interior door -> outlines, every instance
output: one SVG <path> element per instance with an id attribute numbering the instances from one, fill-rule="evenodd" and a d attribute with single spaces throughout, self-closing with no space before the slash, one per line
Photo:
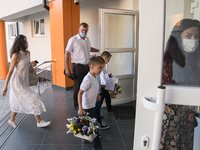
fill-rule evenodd
<path id="1" fill-rule="evenodd" d="M 102 9 L 99 9 L 99 18 L 100 26 L 99 30 L 100 40 L 100 46 L 101 54 L 103 51 L 107 51 L 111 53 L 112 57 L 109 63 L 106 65 L 108 73 L 112 73 L 112 74 L 119 79 L 120 86 L 123 88 L 122 94 L 117 95 L 117 98 L 111 100 L 113 104 L 119 103 L 123 103 L 135 100 L 136 96 L 137 66 L 138 44 L 138 13 L 131 10 Z"/>
<path id="2" fill-rule="evenodd" d="M 192 146 L 194 150 L 199 150 L 199 125 L 193 126 L 193 122 L 200 123 L 198 117 L 200 101 L 199 102 L 200 94 L 200 84 L 199 82 L 200 76 L 198 72 L 200 70 L 199 65 L 199 56 L 198 58 L 199 45 L 193 53 L 197 53 L 194 59 L 190 59 L 193 64 L 189 68 L 190 70 L 183 72 L 180 71 L 185 67 L 179 67 L 179 69 L 173 60 L 172 69 L 172 76 L 173 82 L 169 84 L 163 84 L 162 80 L 163 64 L 163 58 L 167 46 L 167 42 L 175 27 L 179 25 L 178 21 L 186 18 L 199 20 L 197 12 L 200 8 L 197 1 L 189 0 L 151 0 L 153 1 L 140 0 L 140 22 L 139 39 L 138 72 L 138 83 L 137 90 L 138 88 L 137 99 L 134 144 L 134 150 L 146 149 L 157 150 L 160 148 L 161 132 L 164 121 L 163 113 L 165 109 L 166 104 L 175 107 L 182 107 L 180 112 L 170 110 L 172 113 L 171 124 L 169 124 L 169 128 L 173 129 L 170 136 L 175 138 L 175 141 L 169 141 L 170 143 L 168 148 L 172 150 L 175 143 L 176 145 L 176 138 L 184 138 L 190 140 L 191 137 L 193 141 Z M 189 119 L 194 120 L 189 124 L 192 126 L 187 126 L 189 122 L 180 121 L 180 115 L 186 120 L 190 117 L 184 112 L 188 112 L 189 108 L 193 108 L 190 111 L 196 115 Z M 188 54 L 184 52 L 184 58 L 186 61 L 186 65 L 190 63 L 189 58 L 192 53 Z M 181 129 L 183 133 L 190 128 L 190 136 L 179 134 Z M 182 44 L 182 48 L 181 52 L 183 52 L 183 37 L 177 44 Z M 183 123 L 182 126 L 175 126 L 178 122 Z M 185 149 L 191 149 L 183 144 Z M 174 118 L 178 118 L 179 120 L 176 123 Z M 192 74 L 191 70 L 195 70 Z M 199 34 L 197 39 L 199 40 Z M 166 141 L 166 138 L 162 139 Z M 182 31 L 180 35 L 182 36 Z"/>

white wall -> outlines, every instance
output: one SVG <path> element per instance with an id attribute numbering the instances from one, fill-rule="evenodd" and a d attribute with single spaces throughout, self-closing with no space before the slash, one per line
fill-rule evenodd
<path id="1" fill-rule="evenodd" d="M 26 10 L 30 8 L 38 6 L 42 4 L 42 0 L 0 0 L 0 18 L 3 18 L 7 16 L 12 15 L 16 13 L 18 13 L 22 11 Z"/>
<path id="2" fill-rule="evenodd" d="M 193 18 L 193 13 L 191 13 L 191 3 L 195 0 L 167 0 L 166 3 L 167 10 L 166 12 L 166 16 L 165 20 L 166 18 L 165 31 L 165 45 L 166 43 L 167 42 L 173 28 L 175 24 L 179 21 L 184 18 Z"/>
<path id="3" fill-rule="evenodd" d="M 133 0 L 85 0 L 80 2 L 80 22 L 85 22 L 89 24 L 89 28 L 88 37 L 90 38 L 92 47 L 97 48 L 101 47 L 99 45 L 99 44 L 98 25 L 99 27 L 98 18 L 98 8 L 105 8 L 120 9 L 124 9 L 133 10 L 133 7 L 138 8 L 136 7 L 137 3 L 134 7 L 133 4 Z M 138 2 L 138 0 L 135 1 Z M 78 33 L 78 28 L 77 31 Z"/>
<path id="4" fill-rule="evenodd" d="M 27 38 L 29 44 L 29 48 L 28 49 L 31 53 L 31 60 L 38 60 L 40 64 L 41 63 L 47 60 L 51 60 L 51 54 L 50 35 L 50 26 L 49 17 L 49 13 L 48 11 L 44 11 L 39 13 L 31 15 L 30 15 L 26 17 L 26 21 L 22 22 L 19 22 L 19 34 L 24 34 Z M 45 24 L 45 35 L 40 37 L 33 37 L 32 32 L 32 27 L 31 23 L 33 19 L 37 19 L 40 18 L 44 18 Z M 10 63 L 9 52 L 11 47 L 13 43 L 14 39 L 10 39 L 8 35 L 8 28 L 7 30 L 8 24 L 12 24 L 10 22 L 6 22 L 6 36 L 7 46 L 8 56 L 8 60 Z"/>

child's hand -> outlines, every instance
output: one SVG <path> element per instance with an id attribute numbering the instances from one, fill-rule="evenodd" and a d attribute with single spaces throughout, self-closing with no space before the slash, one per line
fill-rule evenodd
<path id="1" fill-rule="evenodd" d="M 78 114 L 78 115 L 82 116 L 83 115 L 86 113 L 84 109 L 80 109 L 79 107 Z"/>
<path id="2" fill-rule="evenodd" d="M 97 98 L 98 103 L 101 99 L 101 97 L 98 93 Z"/>
<path id="3" fill-rule="evenodd" d="M 7 88 L 5 87 L 2 91 L 2 96 L 5 96 L 7 92 Z"/>

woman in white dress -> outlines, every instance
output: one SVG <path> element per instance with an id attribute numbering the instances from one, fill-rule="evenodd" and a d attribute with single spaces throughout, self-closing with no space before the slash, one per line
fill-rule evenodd
<path id="1" fill-rule="evenodd" d="M 29 74 L 30 56 L 30 52 L 27 50 L 28 46 L 27 38 L 23 35 L 18 35 L 15 40 L 11 49 L 10 54 L 11 62 L 8 74 L 7 75 L 4 87 L 2 91 L 2 95 L 5 96 L 7 91 L 7 87 L 10 80 L 10 92 L 9 97 L 10 105 L 12 113 L 8 123 L 15 128 L 16 126 L 15 120 L 15 116 L 19 113 L 34 114 L 35 117 L 37 122 L 37 127 L 45 127 L 51 124 L 48 120 L 48 122 L 43 121 L 40 117 L 41 112 L 46 112 L 46 109 L 42 101 L 40 96 L 37 93 L 33 92 L 31 88 L 29 88 Z"/>

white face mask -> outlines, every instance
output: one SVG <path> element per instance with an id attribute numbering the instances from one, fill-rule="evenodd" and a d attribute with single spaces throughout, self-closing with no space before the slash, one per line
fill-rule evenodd
<path id="1" fill-rule="evenodd" d="M 184 51 L 188 52 L 189 53 L 194 52 L 198 46 L 199 44 L 199 39 L 182 39 L 182 44 Z"/>

